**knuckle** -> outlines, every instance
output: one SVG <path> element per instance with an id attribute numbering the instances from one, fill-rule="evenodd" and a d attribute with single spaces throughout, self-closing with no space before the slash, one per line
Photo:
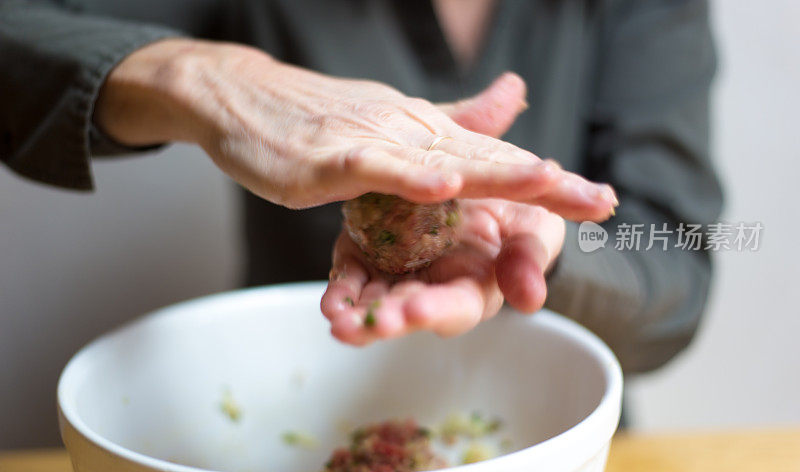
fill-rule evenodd
<path id="1" fill-rule="evenodd" d="M 423 166 L 427 166 L 436 167 L 449 157 L 449 155 L 442 151 L 436 150 L 429 151 L 423 151 L 416 153 L 415 157 L 415 161 Z"/>
<path id="2" fill-rule="evenodd" d="M 361 174 L 364 170 L 368 159 L 374 154 L 375 150 L 374 146 L 356 146 L 328 159 L 318 165 L 317 172 L 317 178 L 321 181 L 326 181 L 344 176 Z"/>
<path id="3" fill-rule="evenodd" d="M 488 161 L 493 162 L 502 162 L 508 160 L 508 156 L 506 152 L 497 149 L 485 148 L 480 151 L 480 156 Z"/>
<path id="4" fill-rule="evenodd" d="M 341 118 L 337 115 L 329 113 L 323 113 L 312 116 L 309 120 L 311 125 L 318 129 L 335 129 L 339 127 L 341 123 Z"/>
<path id="5" fill-rule="evenodd" d="M 359 146 L 351 149 L 342 155 L 339 160 L 339 166 L 342 172 L 347 174 L 360 172 L 364 167 L 366 162 L 375 151 L 372 146 Z"/>
<path id="6" fill-rule="evenodd" d="M 470 147 L 466 149 L 463 155 L 466 159 L 471 160 L 476 160 L 489 159 L 489 154 L 493 151 L 489 148 L 480 146 Z"/>

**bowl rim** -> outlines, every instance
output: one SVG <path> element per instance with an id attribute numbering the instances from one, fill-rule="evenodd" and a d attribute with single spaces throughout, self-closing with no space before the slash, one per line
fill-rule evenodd
<path id="1" fill-rule="evenodd" d="M 478 472 L 485 468 L 522 471 L 528 469 L 530 462 L 539 460 L 548 465 L 548 456 L 569 457 L 572 461 L 561 461 L 548 471 L 571 470 L 584 464 L 591 455 L 577 453 L 576 445 L 593 448 L 586 453 L 598 453 L 607 445 L 617 428 L 621 410 L 623 379 L 621 366 L 609 347 L 594 334 L 578 323 L 561 315 L 545 310 L 535 313 L 538 323 L 579 344 L 597 360 L 606 383 L 605 390 L 597 406 L 582 420 L 568 429 L 550 438 L 520 450 L 477 463 L 454 466 L 439 470 L 457 472 Z M 57 384 L 58 413 L 73 429 L 92 444 L 109 453 L 139 465 L 165 472 L 220 472 L 213 470 L 179 464 L 156 458 L 131 450 L 103 437 L 88 426 L 77 413 L 74 395 L 69 396 L 90 367 L 89 362 L 84 360 L 90 358 L 92 353 L 123 331 L 137 325 L 152 322 L 157 319 L 191 312 L 196 305 L 224 303 L 236 298 L 237 303 L 263 303 L 265 297 L 275 296 L 272 292 L 313 292 L 320 295 L 327 282 L 323 281 L 312 281 L 254 287 L 223 292 L 183 301 L 149 312 L 97 337 L 79 350 L 68 362 L 62 371 Z M 559 451 L 566 452 L 567 456 L 562 456 Z"/>

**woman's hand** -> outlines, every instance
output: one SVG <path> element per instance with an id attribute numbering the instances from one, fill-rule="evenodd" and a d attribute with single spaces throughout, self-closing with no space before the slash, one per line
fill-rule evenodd
<path id="1" fill-rule="evenodd" d="M 541 207 L 493 199 L 461 200 L 462 220 L 460 244 L 435 261 L 428 268 L 412 274 L 397 277 L 380 272 L 365 261 L 361 251 L 345 232 L 341 233 L 335 246 L 329 286 L 321 302 L 322 313 L 332 322 L 332 334 L 342 341 L 361 346 L 377 339 L 398 337 L 417 330 L 431 330 L 442 336 L 451 336 L 465 332 L 480 322 L 495 315 L 501 307 L 504 298 L 521 312 L 531 313 L 541 308 L 546 296 L 545 273 L 559 254 L 563 243 L 565 228 L 564 219 Z"/>
<path id="2" fill-rule="evenodd" d="M 258 50 L 238 45 L 179 39 L 156 42 L 130 55 L 112 71 L 99 96 L 94 117 L 100 128 L 123 144 L 142 145 L 177 140 L 199 143 L 223 171 L 255 194 L 288 208 L 303 208 L 352 198 L 367 192 L 394 194 L 415 202 L 432 202 L 455 198 L 501 198 L 540 205 L 564 216 L 600 220 L 608 216 L 616 199 L 610 186 L 591 183 L 512 145 L 461 127 L 443 110 L 422 99 L 407 97 L 391 87 L 376 82 L 335 78 L 281 63 Z M 494 85 L 495 94 L 524 87 L 519 78 L 510 73 Z M 519 98 L 500 114 L 514 116 L 526 106 Z"/>

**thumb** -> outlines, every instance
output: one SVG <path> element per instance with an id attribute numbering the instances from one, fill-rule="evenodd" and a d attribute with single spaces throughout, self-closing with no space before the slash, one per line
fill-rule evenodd
<path id="1" fill-rule="evenodd" d="M 544 304 L 547 292 L 547 287 L 544 274 L 548 264 L 548 253 L 541 240 L 533 234 L 522 234 L 508 237 L 498 255 L 495 269 L 498 285 L 509 304 L 523 313 L 532 313 L 540 309 Z"/>
<path id="2" fill-rule="evenodd" d="M 506 233 L 495 264 L 495 274 L 498 285 L 509 304 L 523 313 L 531 313 L 540 309 L 544 304 L 547 293 L 545 274 L 561 251 L 564 242 L 566 227 L 563 219 L 543 209 L 515 204 L 512 208 L 517 208 L 516 216 L 510 216 L 511 223 L 500 230 Z"/>
<path id="3" fill-rule="evenodd" d="M 476 96 L 453 103 L 440 104 L 439 108 L 459 125 L 471 131 L 494 137 L 500 137 L 511 127 L 518 115 L 528 107 L 525 100 L 526 92 L 526 85 L 522 78 L 512 72 L 506 72 L 499 77 L 488 87 Z"/>

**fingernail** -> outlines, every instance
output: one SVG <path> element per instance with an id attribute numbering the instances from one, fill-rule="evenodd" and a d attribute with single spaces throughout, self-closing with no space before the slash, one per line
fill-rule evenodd
<path id="1" fill-rule="evenodd" d="M 606 184 L 609 197 L 609 200 L 613 203 L 614 207 L 620 206 L 619 205 L 619 201 L 616 195 L 615 191 L 611 185 Z"/>
<path id="2" fill-rule="evenodd" d="M 615 209 L 613 206 L 610 210 L 610 214 L 611 216 L 615 216 L 616 214 Z"/>
<path id="3" fill-rule="evenodd" d="M 519 108 L 520 112 L 527 110 L 530 107 L 528 102 L 524 99 L 523 98 L 520 102 L 520 106 Z"/>

